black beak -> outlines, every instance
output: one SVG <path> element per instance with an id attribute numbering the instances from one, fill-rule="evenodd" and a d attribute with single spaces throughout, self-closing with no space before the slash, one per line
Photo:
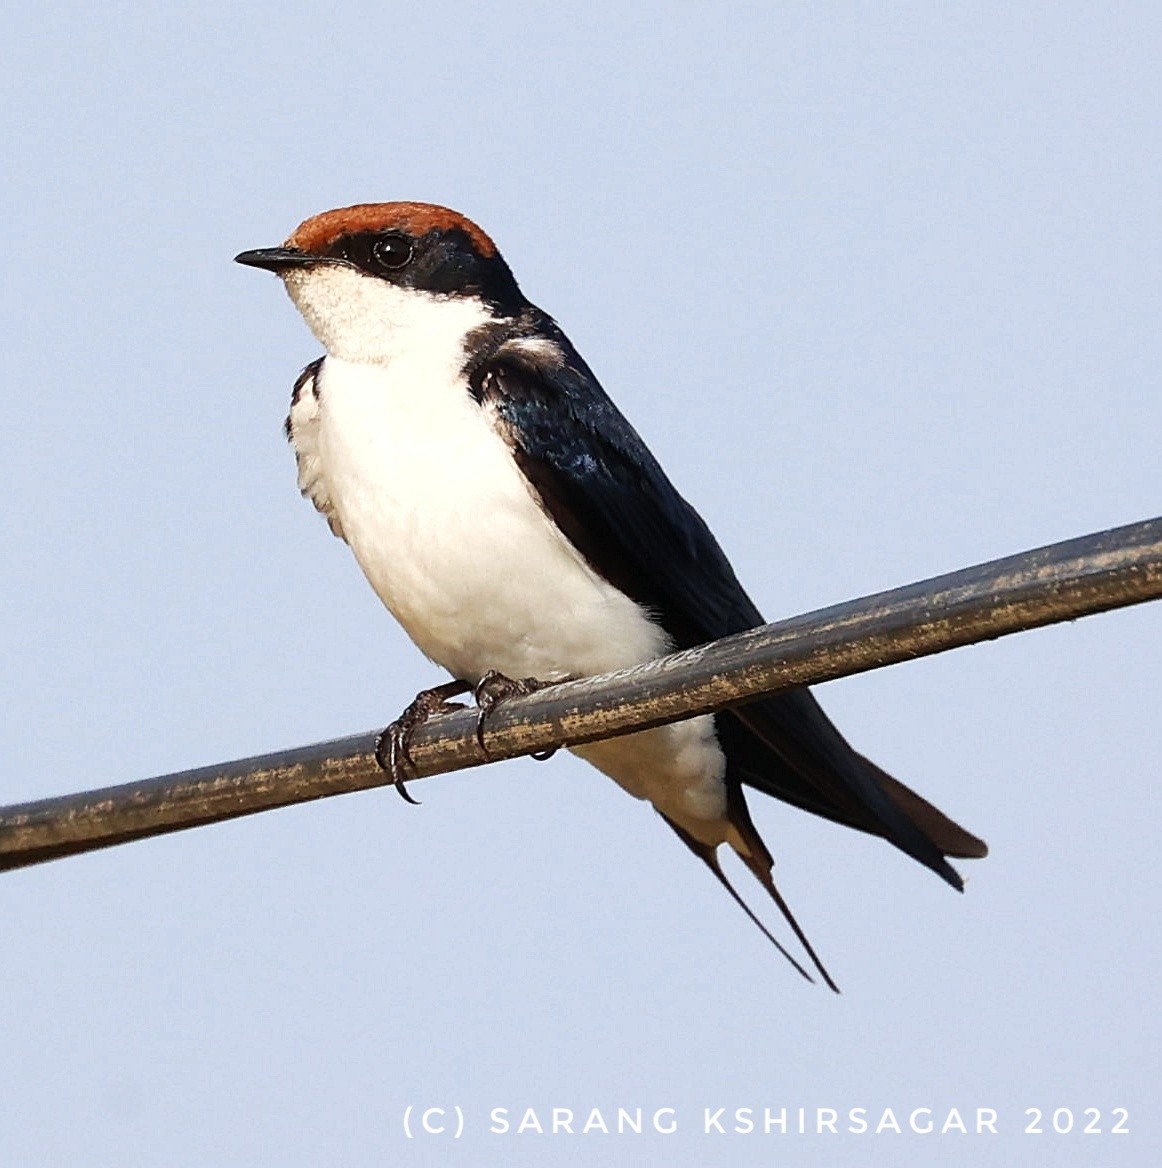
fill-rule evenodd
<path id="1" fill-rule="evenodd" d="M 290 268 L 305 267 L 321 262 L 321 257 L 289 248 L 279 247 L 244 251 L 233 258 L 237 263 L 278 273 Z"/>

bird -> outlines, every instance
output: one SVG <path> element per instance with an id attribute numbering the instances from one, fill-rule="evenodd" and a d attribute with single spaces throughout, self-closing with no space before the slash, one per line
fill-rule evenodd
<path id="1" fill-rule="evenodd" d="M 476 223 L 446 206 L 397 200 L 343 207 L 311 216 L 281 246 L 242 251 L 236 262 L 277 274 L 324 351 L 295 380 L 285 432 L 295 452 L 299 488 L 348 546 L 375 592 L 421 652 L 451 675 L 451 682 L 421 693 L 395 724 L 391 764 L 413 728 L 458 694 L 473 691 L 481 699 L 498 680 L 500 695 L 631 666 L 761 625 L 764 620 L 706 523 L 676 488 L 554 319 L 527 299 L 495 243 Z M 635 797 L 647 801 L 803 977 L 812 975 L 772 933 L 724 875 L 717 853 L 726 844 L 758 880 L 827 986 L 839 990 L 773 882 L 773 856 L 752 822 L 746 788 L 885 840 L 962 892 L 964 882 L 947 858 L 983 858 L 987 845 L 851 747 L 805 686 L 726 710 L 570 749 Z"/>

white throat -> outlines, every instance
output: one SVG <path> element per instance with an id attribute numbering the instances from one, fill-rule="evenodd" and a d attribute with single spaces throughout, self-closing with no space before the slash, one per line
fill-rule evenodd
<path id="1" fill-rule="evenodd" d="M 322 264 L 308 269 L 289 269 L 283 276 L 286 289 L 316 337 L 334 357 L 357 364 L 385 364 L 403 356 L 412 357 L 423 351 L 446 353 L 452 348 L 462 355 L 464 338 L 474 329 L 494 319 L 481 300 L 474 297 L 442 295 L 411 288 L 402 288 L 341 264 Z"/>

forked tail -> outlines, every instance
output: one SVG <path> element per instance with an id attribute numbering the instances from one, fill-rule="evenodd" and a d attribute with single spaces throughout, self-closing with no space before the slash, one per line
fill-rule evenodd
<path id="1" fill-rule="evenodd" d="M 788 962 L 809 982 L 815 981 L 803 966 L 770 931 L 738 893 L 722 870 L 714 847 L 701 843 L 671 821 L 666 819 L 677 835 L 697 857 L 703 861 L 734 900 L 763 934 Z M 770 858 L 763 847 L 759 853 L 750 855 L 738 854 L 766 890 L 791 928 L 827 986 L 837 994 L 840 990 L 817 955 L 784 899 L 777 889 L 771 875 Z"/>

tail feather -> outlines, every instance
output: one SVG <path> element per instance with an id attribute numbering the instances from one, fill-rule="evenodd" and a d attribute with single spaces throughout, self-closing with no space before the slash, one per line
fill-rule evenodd
<path id="1" fill-rule="evenodd" d="M 889 796 L 904 813 L 944 855 L 959 858 L 979 859 L 988 856 L 987 843 L 962 827 L 917 793 L 885 772 L 865 757 L 860 756 L 865 764 L 870 768 Z"/>
<path id="2" fill-rule="evenodd" d="M 794 932 L 800 943 L 827 985 L 835 994 L 841 991 L 821 961 L 775 884 L 769 867 L 764 868 L 755 858 L 748 856 L 741 856 L 745 863 L 766 890 Z"/>
<path id="3" fill-rule="evenodd" d="M 715 848 L 700 842 L 670 820 L 666 820 L 677 835 L 697 857 L 703 861 L 735 902 L 778 951 L 803 978 L 813 983 L 814 979 L 762 922 L 733 886 L 721 868 Z M 796 936 L 826 984 L 837 994 L 840 990 L 817 955 L 784 899 L 775 886 L 770 871 L 769 856 L 763 847 L 761 856 L 739 855 L 767 891 Z M 767 867 L 763 867 L 763 857 L 767 859 Z"/>
<path id="4" fill-rule="evenodd" d="M 955 889 L 963 891 L 963 880 L 945 857 L 980 858 L 987 854 L 988 845 L 853 749 L 835 728 L 808 690 L 801 689 L 719 714 L 716 725 L 734 776 L 742 783 L 825 818 L 882 837 L 936 873 Z"/>

